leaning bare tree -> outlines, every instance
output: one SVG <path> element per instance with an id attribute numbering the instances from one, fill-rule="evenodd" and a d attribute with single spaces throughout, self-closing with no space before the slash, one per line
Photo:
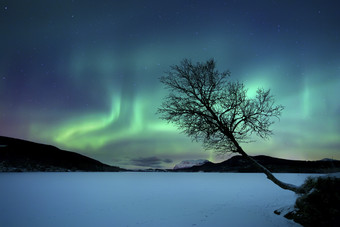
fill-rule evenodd
<path id="1" fill-rule="evenodd" d="M 298 193 L 299 189 L 297 186 L 285 183 L 277 179 L 270 171 L 247 154 L 239 144 L 243 142 L 249 142 L 251 134 L 255 134 L 262 138 L 268 138 L 273 132 L 268 128 L 274 123 L 271 118 L 279 118 L 284 106 L 274 104 L 274 99 L 269 90 L 259 89 L 255 98 L 247 97 L 247 90 L 242 83 L 238 82 L 230 81 L 230 71 L 220 72 L 216 69 L 214 60 L 208 60 L 207 62 L 194 64 L 189 59 L 185 59 L 178 65 L 174 65 L 160 80 L 169 91 L 169 95 L 165 99 L 158 111 L 161 115 L 161 118 L 171 123 L 175 123 L 183 132 L 197 141 L 202 141 L 205 148 L 221 152 L 230 152 L 237 153 L 253 163 L 266 174 L 267 178 L 272 181 L 280 187 Z"/>

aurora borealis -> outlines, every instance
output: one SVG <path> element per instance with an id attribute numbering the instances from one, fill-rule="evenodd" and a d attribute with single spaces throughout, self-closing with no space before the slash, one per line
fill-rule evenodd
<path id="1" fill-rule="evenodd" d="M 340 159 L 340 4 L 336 1 L 185 1 L 140 1 L 134 0 L 115 1 L 65 0 L 57 1 L 1 0 L 0 5 L 0 135 L 20 138 L 53 145 L 89 156 L 105 163 L 127 168 L 170 168 L 184 159 L 207 159 L 219 161 L 228 157 L 219 157 L 211 151 L 203 151 L 201 144 L 193 142 L 173 126 L 161 121 L 155 113 L 167 91 L 161 85 L 159 78 L 170 66 L 188 58 L 195 62 L 215 58 L 219 71 L 230 70 L 233 79 L 244 82 L 251 96 L 257 87 L 270 88 L 278 103 L 285 106 L 282 117 L 273 126 L 274 135 L 268 140 L 256 139 L 254 143 L 243 144 L 245 151 L 252 155 L 263 154 L 284 158 L 312 160 L 326 158 Z"/>

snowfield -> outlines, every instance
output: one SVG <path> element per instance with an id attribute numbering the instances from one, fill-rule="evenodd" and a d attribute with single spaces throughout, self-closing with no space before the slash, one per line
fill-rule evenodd
<path id="1" fill-rule="evenodd" d="M 274 210 L 287 205 L 292 205 L 296 198 L 293 192 L 282 190 L 267 179 L 264 174 L 254 173 L 138 173 L 132 172 L 116 173 L 0 173 L 0 226 L 15 227 L 26 226 L 97 226 L 197 226 L 301 226 L 274 214 Z M 305 178 L 312 174 L 275 174 L 281 180 L 298 185 L 302 184 Z"/>

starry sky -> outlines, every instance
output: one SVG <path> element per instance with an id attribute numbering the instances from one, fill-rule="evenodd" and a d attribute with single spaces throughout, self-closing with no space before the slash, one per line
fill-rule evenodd
<path id="1" fill-rule="evenodd" d="M 264 0 L 256 1 L 221 1 L 175 0 L 171 1 L 147 0 L 143 1 L 135 0 L 114 1 L 104 0 L 63 0 L 57 1 L 35 0 L 0 0 L 0 135 L 9 136 L 53 145 L 63 149 L 75 151 L 106 163 L 126 168 L 171 168 L 180 161 L 188 159 L 207 159 L 217 162 L 225 159 L 229 156 L 219 156 L 212 151 L 204 151 L 201 144 L 192 141 L 172 125 L 167 124 L 155 114 L 167 92 L 158 79 L 173 65 L 188 57 L 195 63 L 214 58 L 220 71 L 230 70 L 233 79 L 243 82 L 248 89 L 248 95 L 253 95 L 258 87 L 270 89 L 277 103 L 285 106 L 281 119 L 272 126 L 274 134 L 268 141 L 255 138 L 253 143 L 242 144 L 245 151 L 252 155 L 263 154 L 283 158 L 313 160 L 325 158 L 340 158 L 340 3 L 331 0 L 287 1 Z"/>

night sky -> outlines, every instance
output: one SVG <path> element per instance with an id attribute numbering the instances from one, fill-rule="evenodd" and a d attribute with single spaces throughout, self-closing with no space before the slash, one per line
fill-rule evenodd
<path id="1" fill-rule="evenodd" d="M 207 159 L 218 162 L 229 157 L 218 156 L 212 151 L 204 151 L 201 144 L 192 141 L 173 126 L 164 122 L 155 114 L 167 92 L 159 81 L 159 77 L 173 65 L 186 58 L 196 62 L 214 58 L 220 71 L 230 70 L 233 80 L 244 82 L 251 97 L 258 87 L 270 88 L 276 99 L 276 103 L 286 106 L 281 118 L 273 126 L 274 135 L 268 140 L 257 139 L 252 143 L 242 144 L 245 151 L 252 155 L 263 154 L 284 158 L 312 160 L 326 158 L 340 159 L 340 3 L 336 1 L 191 1 L 180 0 L 168 1 L 131 1 L 71 0 L 67 1 L 25 0 L 0 0 L 0 135 L 9 136 L 53 145 L 89 156 L 105 163 L 127 168 L 171 168 L 180 161 L 187 159 Z"/>

